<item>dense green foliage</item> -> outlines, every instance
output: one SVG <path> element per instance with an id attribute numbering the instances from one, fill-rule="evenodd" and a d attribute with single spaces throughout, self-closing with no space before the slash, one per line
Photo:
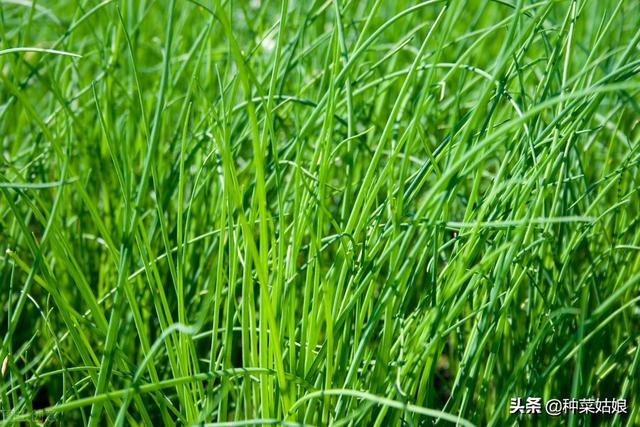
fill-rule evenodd
<path id="1" fill-rule="evenodd" d="M 482 425 L 640 423 L 640 77 L 640 3 L 636 0 L 429 0 L 421 3 L 401 0 L 253 1 L 231 0 L 90 0 L 62 1 L 0 0 L 0 257 L 1 404 L 2 420 L 95 425 L 227 423 L 231 425 L 429 425 L 435 421 Z M 628 416 L 509 415 L 511 397 L 626 399 Z"/>

